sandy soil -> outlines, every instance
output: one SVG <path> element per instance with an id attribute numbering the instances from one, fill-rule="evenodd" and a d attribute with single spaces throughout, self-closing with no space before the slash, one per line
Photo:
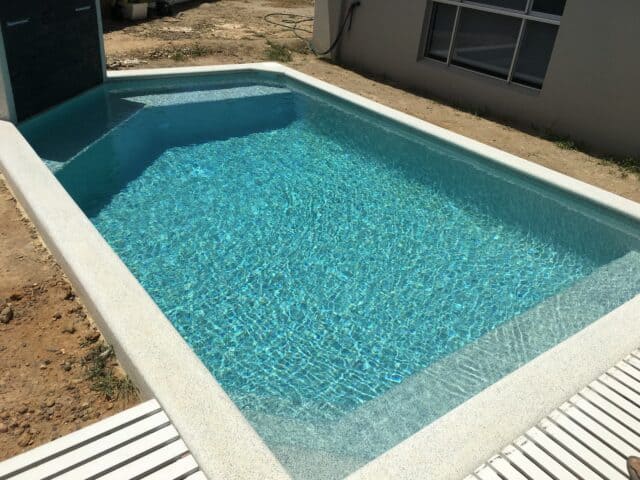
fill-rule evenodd
<path id="1" fill-rule="evenodd" d="M 269 24 L 263 19 L 266 14 L 281 12 L 313 16 L 312 0 L 220 0 L 216 2 L 191 2 L 181 7 L 176 16 L 150 20 L 139 24 L 107 22 L 105 40 L 108 64 L 115 69 L 254 62 L 274 59 L 274 52 L 269 43 L 283 46 L 291 56 L 289 66 L 394 108 L 582 180 L 636 201 L 640 201 L 640 178 L 634 171 L 622 168 L 611 162 L 567 147 L 566 143 L 552 141 L 452 107 L 429 98 L 422 97 L 319 59 L 309 52 L 304 41 L 297 38 L 290 30 Z M 312 30 L 312 22 L 300 25 L 303 29 Z M 312 37 L 301 32 L 301 36 Z"/>
<path id="2" fill-rule="evenodd" d="M 56 438 L 137 403 L 137 395 L 132 393 L 115 398 L 120 385 L 127 384 L 124 373 L 107 349 L 106 353 L 101 336 L 74 295 L 72 288 L 60 269 L 40 240 L 32 224 L 22 213 L 0 176 L 0 460 Z M 117 390 L 111 392 L 112 399 L 107 394 L 112 386 Z M 95 355 L 103 352 L 103 358 L 97 359 Z"/>

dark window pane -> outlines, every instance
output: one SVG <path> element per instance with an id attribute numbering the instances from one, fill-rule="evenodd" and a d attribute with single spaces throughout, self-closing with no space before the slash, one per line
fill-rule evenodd
<path id="1" fill-rule="evenodd" d="M 483 5 L 492 6 L 520 11 L 524 11 L 526 7 L 527 1 L 525 0 L 466 0 L 465 4 L 466 3 L 474 3 Z"/>
<path id="2" fill-rule="evenodd" d="M 558 28 L 557 26 L 533 21 L 527 21 L 520 49 L 516 63 L 513 78 L 514 81 L 536 87 L 541 87 L 544 79 L 553 48 Z"/>
<path id="3" fill-rule="evenodd" d="M 535 0 L 533 4 L 532 11 L 537 12 L 556 15 L 561 16 L 563 13 L 566 1 L 564 0 Z"/>
<path id="4" fill-rule="evenodd" d="M 427 56 L 445 61 L 447 60 L 448 53 L 456 12 L 456 7 L 450 5 L 440 4 L 434 3 L 427 52 Z"/>
<path id="5" fill-rule="evenodd" d="M 460 15 L 460 23 L 456 37 L 452 61 L 453 63 L 503 78 L 507 78 L 513 55 L 521 23 L 521 19 L 463 8 Z"/>

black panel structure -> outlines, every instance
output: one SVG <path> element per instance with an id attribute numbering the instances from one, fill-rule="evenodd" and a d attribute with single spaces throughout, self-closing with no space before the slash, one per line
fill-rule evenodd
<path id="1" fill-rule="evenodd" d="M 97 12 L 95 0 L 0 0 L 0 18 L 17 119 L 22 120 L 103 82 L 103 73 Z"/>

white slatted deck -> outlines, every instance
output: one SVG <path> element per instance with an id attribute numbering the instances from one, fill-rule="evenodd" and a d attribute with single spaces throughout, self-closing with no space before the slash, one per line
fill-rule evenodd
<path id="1" fill-rule="evenodd" d="M 640 350 L 637 350 L 597 379 L 496 455 L 464 480 L 628 480 L 626 460 L 629 455 L 640 456 Z"/>
<path id="2" fill-rule="evenodd" d="M 154 480 L 207 480 L 164 411 L 154 399 L 144 403 L 29 451 L 0 463 L 0 480 L 90 479 L 113 480 L 141 479 Z"/>

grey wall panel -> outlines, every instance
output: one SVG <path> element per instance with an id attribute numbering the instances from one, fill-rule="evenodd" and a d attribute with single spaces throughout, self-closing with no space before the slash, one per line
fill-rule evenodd
<path id="1" fill-rule="evenodd" d="M 361 71 L 383 76 L 416 90 L 474 109 L 482 110 L 527 128 L 532 127 L 569 137 L 603 153 L 627 156 L 640 156 L 640 86 L 640 2 L 632 0 L 568 0 L 560 26 L 542 90 L 530 89 L 421 57 L 426 13 L 431 4 L 431 0 L 363 0 L 358 9 L 350 32 L 346 33 L 337 55 L 338 62 Z M 326 0 L 334 11 L 346 8 L 350 2 L 343 6 L 336 0 Z M 340 16 L 325 15 L 326 19 Z"/>

